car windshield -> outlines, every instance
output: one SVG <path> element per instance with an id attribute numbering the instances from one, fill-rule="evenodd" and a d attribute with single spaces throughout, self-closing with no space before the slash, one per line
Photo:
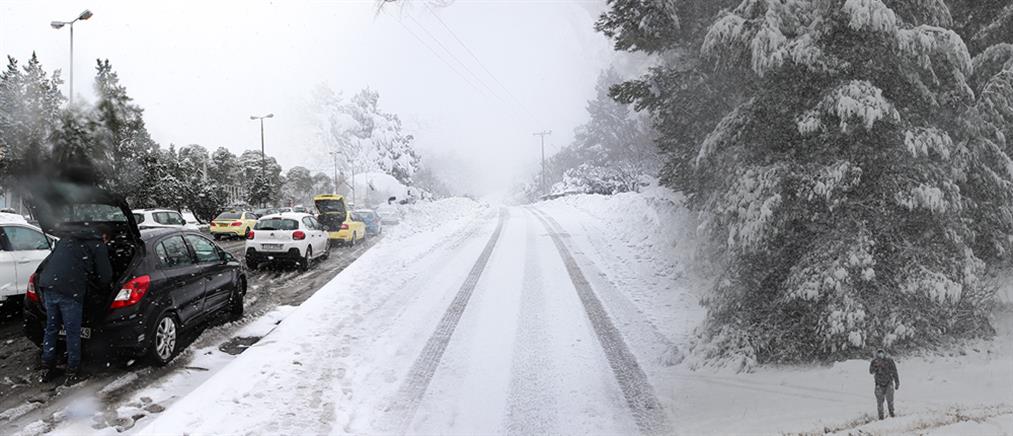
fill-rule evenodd
<path id="1" fill-rule="evenodd" d="M 298 223 L 296 220 L 281 218 L 270 218 L 266 219 L 263 219 L 257 222 L 254 228 L 256 230 L 294 230 L 298 229 Z"/>
<path id="2" fill-rule="evenodd" d="M 219 215 L 216 219 L 217 220 L 236 220 L 241 218 L 241 214 L 239 213 L 233 213 L 229 212 L 231 213 L 223 213 Z"/>

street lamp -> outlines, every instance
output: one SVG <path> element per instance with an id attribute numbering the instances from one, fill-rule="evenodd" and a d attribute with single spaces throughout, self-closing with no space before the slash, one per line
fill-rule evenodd
<path id="1" fill-rule="evenodd" d="M 262 153 L 262 166 L 261 171 L 262 181 L 266 183 L 266 158 L 264 136 L 264 124 L 263 120 L 266 118 L 273 118 L 273 113 L 269 113 L 269 114 L 261 116 L 255 116 L 251 115 L 250 118 L 252 120 L 259 120 L 260 122 L 261 143 Z"/>
<path id="2" fill-rule="evenodd" d="M 74 94 L 73 89 L 74 85 L 73 64 L 73 49 L 74 45 L 73 28 L 74 23 L 80 20 L 89 20 L 94 15 L 91 11 L 87 9 L 80 13 L 78 17 L 70 21 L 52 21 L 51 26 L 55 29 L 60 29 L 65 25 L 69 26 L 70 32 L 70 45 L 69 88 L 69 104 L 73 103 Z"/>
<path id="3" fill-rule="evenodd" d="M 351 173 L 351 184 L 345 183 L 350 187 L 352 195 L 352 199 L 351 203 L 355 204 L 356 199 L 355 176 L 355 168 L 352 162 L 352 160 L 348 155 L 345 150 L 340 150 L 335 152 L 330 152 L 330 156 L 334 157 L 335 173 L 335 191 L 337 191 L 337 156 L 340 155 L 344 157 L 347 161 L 349 169 Z"/>

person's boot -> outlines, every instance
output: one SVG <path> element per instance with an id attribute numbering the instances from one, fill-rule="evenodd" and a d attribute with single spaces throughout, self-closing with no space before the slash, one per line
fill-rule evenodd
<path id="1" fill-rule="evenodd" d="M 39 383 L 49 383 L 53 381 L 61 375 L 61 373 L 54 365 L 43 364 L 41 367 L 42 373 L 39 377 Z"/>
<path id="2" fill-rule="evenodd" d="M 81 382 L 86 379 L 86 376 L 79 371 L 79 369 L 68 369 L 66 379 L 64 385 L 67 386 L 71 386 Z"/>

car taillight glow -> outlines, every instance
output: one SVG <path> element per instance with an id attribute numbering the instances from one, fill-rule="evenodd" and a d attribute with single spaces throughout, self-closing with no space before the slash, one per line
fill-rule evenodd
<path id="1" fill-rule="evenodd" d="M 303 231 L 298 230 L 293 232 L 292 236 L 294 240 L 301 240 L 305 239 L 306 235 Z"/>
<path id="2" fill-rule="evenodd" d="M 250 230 L 247 236 L 247 239 L 251 240 L 254 239 L 255 235 L 255 232 L 251 230 L 251 232 Z"/>
<path id="3" fill-rule="evenodd" d="M 114 299 L 110 307 L 112 309 L 121 308 L 137 304 L 150 288 L 150 275 L 136 277 L 124 284 L 119 292 Z"/>
<path id="4" fill-rule="evenodd" d="M 237 227 L 242 225 L 242 222 L 240 221 L 235 221 L 230 224 L 230 225 L 234 227 Z"/>
<path id="5" fill-rule="evenodd" d="M 343 223 L 342 225 L 341 223 L 340 229 L 345 230 L 349 229 L 349 227 L 347 223 Z"/>
<path id="6" fill-rule="evenodd" d="M 28 286 L 26 291 L 26 295 L 27 299 L 31 301 L 36 303 L 40 301 L 37 291 L 36 282 L 37 274 L 33 273 L 29 279 Z"/>

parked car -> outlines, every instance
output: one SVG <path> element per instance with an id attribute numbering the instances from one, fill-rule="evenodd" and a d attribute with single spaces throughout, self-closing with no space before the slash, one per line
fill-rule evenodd
<path id="1" fill-rule="evenodd" d="M 365 223 L 366 235 L 369 236 L 376 236 L 382 234 L 382 221 L 378 214 L 375 211 L 367 209 L 362 209 L 353 211 L 352 216 L 353 221 L 359 221 Z"/>
<path id="2" fill-rule="evenodd" d="M 111 233 L 108 244 L 114 279 L 112 288 L 93 287 L 86 291 L 83 318 L 82 338 L 85 352 L 109 350 L 133 356 L 147 356 L 160 365 L 168 364 L 179 351 L 181 334 L 199 325 L 215 314 L 225 312 L 236 318 L 243 314 L 247 280 L 245 266 L 206 236 L 186 229 L 168 227 L 140 230 L 125 200 L 90 186 L 55 183 L 32 203 L 43 230 L 58 237 L 72 236 L 102 226 Z M 45 265 L 45 260 L 30 279 L 25 298 L 24 329 L 27 337 L 41 347 L 46 317 L 43 301 L 45 296 L 35 288 L 36 278 Z"/>
<path id="3" fill-rule="evenodd" d="M 254 208 L 253 213 L 259 217 L 261 217 L 272 214 L 279 213 L 279 209 L 273 208 L 262 208 L 260 209 L 255 209 Z"/>
<path id="4" fill-rule="evenodd" d="M 184 228 L 190 230 L 199 231 L 200 229 L 198 225 L 188 223 L 185 217 L 178 211 L 166 209 L 136 209 L 132 211 L 135 221 L 140 229 L 167 227 L 178 228 Z"/>
<path id="5" fill-rule="evenodd" d="M 30 277 L 42 262 L 51 252 L 53 243 L 52 239 L 43 233 L 41 229 L 28 223 L 22 216 L 14 214 L 2 214 L 11 216 L 0 217 L 0 304 L 6 300 L 22 297 L 26 291 Z"/>
<path id="6" fill-rule="evenodd" d="M 329 257 L 329 247 L 328 235 L 323 226 L 310 214 L 290 212 L 270 215 L 260 218 L 253 230 L 248 235 L 245 246 L 246 263 L 249 268 L 256 269 L 266 263 L 285 263 L 297 265 L 300 269 L 305 270 L 309 268 L 313 260 L 318 258 L 325 259 Z"/>
<path id="7" fill-rule="evenodd" d="M 314 197 L 315 206 L 319 212 L 317 218 L 327 231 L 332 245 L 342 244 L 353 245 L 366 237 L 365 224 L 361 222 L 352 220 L 345 203 L 343 195 L 324 194 Z"/>
<path id="8" fill-rule="evenodd" d="M 380 218 L 383 225 L 397 225 L 400 221 L 400 210 L 398 206 L 393 204 L 382 204 L 375 209 L 375 211 Z"/>
<path id="9" fill-rule="evenodd" d="M 219 214 L 211 223 L 210 232 L 216 240 L 226 237 L 238 237 L 245 238 L 249 232 L 253 229 L 259 216 L 251 212 L 245 211 L 230 211 Z"/>
<path id="10" fill-rule="evenodd" d="M 306 207 L 302 205 L 297 205 L 291 208 L 293 212 L 302 213 L 311 213 L 311 211 Z"/>
<path id="11" fill-rule="evenodd" d="M 198 219 L 192 212 L 186 211 L 182 211 L 181 214 L 183 218 L 187 224 L 187 228 L 203 232 L 209 232 L 210 225 Z"/>

